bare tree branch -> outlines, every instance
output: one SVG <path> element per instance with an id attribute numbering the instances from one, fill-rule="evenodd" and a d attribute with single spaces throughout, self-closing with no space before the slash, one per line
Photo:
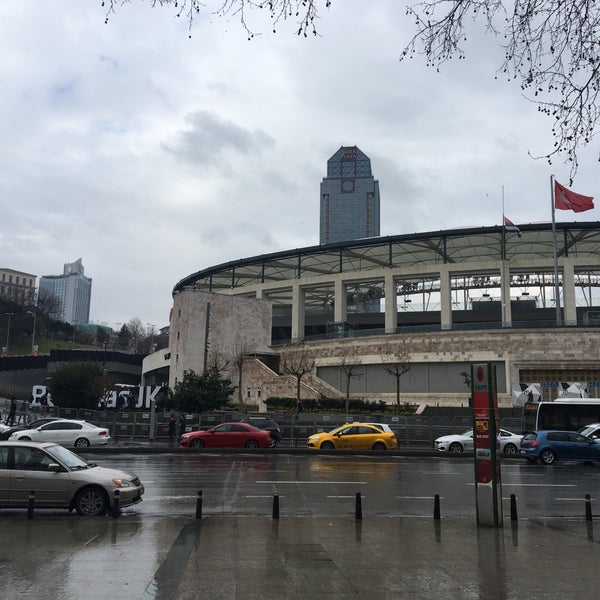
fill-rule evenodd
<path id="1" fill-rule="evenodd" d="M 420 2 L 407 9 L 407 14 L 414 17 L 417 32 L 404 49 L 400 60 L 419 54 L 426 55 L 428 65 L 439 69 L 441 65 L 454 57 L 465 59 L 464 44 L 467 40 L 465 20 L 482 21 L 486 31 L 502 37 L 506 56 L 498 71 L 509 80 L 518 80 L 526 98 L 537 105 L 539 111 L 553 119 L 552 133 L 554 138 L 553 149 L 533 158 L 544 158 L 552 165 L 552 160 L 559 157 L 570 164 L 570 184 L 578 169 L 578 150 L 590 143 L 598 131 L 600 116 L 599 96 L 600 90 L 600 45 L 598 37 L 600 22 L 600 6 L 591 0 L 516 0 L 508 4 L 500 0 L 432 0 Z"/>

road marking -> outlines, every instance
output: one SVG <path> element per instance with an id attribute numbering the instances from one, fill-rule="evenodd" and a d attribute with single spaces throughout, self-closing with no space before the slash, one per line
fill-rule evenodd
<path id="1" fill-rule="evenodd" d="M 558 497 L 554 499 L 557 501 L 569 501 L 584 502 L 587 500 L 584 498 L 560 498 Z M 590 500 L 595 500 L 592 498 L 590 498 Z"/>
<path id="2" fill-rule="evenodd" d="M 435 496 L 397 496 L 394 498 L 399 499 L 426 499 L 430 500 L 435 498 Z M 440 496 L 440 499 L 444 499 L 446 497 Z"/>
<path id="3" fill-rule="evenodd" d="M 289 480 L 257 480 L 256 483 L 259 484 L 292 484 L 296 485 L 301 484 L 301 485 L 312 484 L 339 485 L 367 485 L 368 482 L 362 481 L 311 481 Z"/>
<path id="4" fill-rule="evenodd" d="M 355 495 L 327 495 L 326 498 L 335 499 L 351 499 L 355 498 Z M 365 494 L 360 497 L 365 498 L 366 498 Z"/>
<path id="5" fill-rule="evenodd" d="M 420 474 L 427 475 L 459 475 L 462 473 L 458 472 L 436 471 L 428 471 L 430 472 L 424 471 L 419 471 Z M 407 473 L 407 470 L 403 472 Z"/>
<path id="6" fill-rule="evenodd" d="M 271 498 L 274 496 L 270 495 L 246 495 L 245 498 Z M 277 496 L 280 498 L 285 498 L 285 496 L 279 495 Z"/>
<path id="7" fill-rule="evenodd" d="M 505 487 L 509 486 L 514 487 L 577 487 L 577 484 L 541 484 L 543 483 L 538 484 L 516 483 L 510 483 L 502 482 L 501 485 Z M 475 483 L 467 483 L 466 486 L 475 486 Z"/>

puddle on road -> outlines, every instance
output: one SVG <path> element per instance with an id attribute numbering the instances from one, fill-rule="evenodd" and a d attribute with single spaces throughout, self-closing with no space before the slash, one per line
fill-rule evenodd
<path id="1" fill-rule="evenodd" d="M 184 525 L 168 552 L 166 556 L 142 595 L 141 600 L 170 600 L 175 597 L 177 587 L 181 581 L 189 559 L 197 541 L 199 531 L 201 527 L 201 520 L 195 520 Z"/>

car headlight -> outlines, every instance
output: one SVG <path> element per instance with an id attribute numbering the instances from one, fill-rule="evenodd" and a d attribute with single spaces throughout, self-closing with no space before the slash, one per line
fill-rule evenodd
<path id="1" fill-rule="evenodd" d="M 115 478 L 112 480 L 116 488 L 123 488 L 134 487 L 134 486 L 133 482 L 129 480 Z"/>
<path id="2" fill-rule="evenodd" d="M 311 441 L 318 441 L 320 438 L 320 436 L 316 435 L 317 436 L 312 436 L 308 439 Z"/>

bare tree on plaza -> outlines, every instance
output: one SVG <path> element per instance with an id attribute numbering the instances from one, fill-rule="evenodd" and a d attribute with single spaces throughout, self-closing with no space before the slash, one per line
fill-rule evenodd
<path id="1" fill-rule="evenodd" d="M 345 413 L 349 414 L 349 399 L 351 382 L 353 378 L 358 378 L 362 376 L 360 369 L 362 365 L 358 361 L 357 356 L 358 348 L 345 348 L 340 355 L 341 360 L 340 369 L 342 371 L 345 381 Z"/>
<path id="2" fill-rule="evenodd" d="M 244 364 L 245 356 L 248 350 L 244 344 L 240 345 L 236 344 L 234 351 L 233 357 L 232 361 L 236 368 L 238 377 L 237 385 L 238 395 L 238 401 L 241 405 L 244 403 L 243 394 L 243 368 Z"/>
<path id="3" fill-rule="evenodd" d="M 398 414 L 400 411 L 400 381 L 403 375 L 409 372 L 411 368 L 411 359 L 410 354 L 403 345 L 396 343 L 389 343 L 380 347 L 379 351 L 383 367 L 385 371 L 395 378 L 396 396 L 396 409 Z"/>
<path id="4" fill-rule="evenodd" d="M 314 371 L 315 365 L 315 361 L 308 354 L 306 350 L 302 350 L 302 351 L 293 355 L 288 358 L 284 358 L 281 365 L 281 369 L 283 373 L 293 376 L 296 380 L 296 401 L 300 400 L 301 390 L 301 383 L 302 379 L 305 375 Z"/>

